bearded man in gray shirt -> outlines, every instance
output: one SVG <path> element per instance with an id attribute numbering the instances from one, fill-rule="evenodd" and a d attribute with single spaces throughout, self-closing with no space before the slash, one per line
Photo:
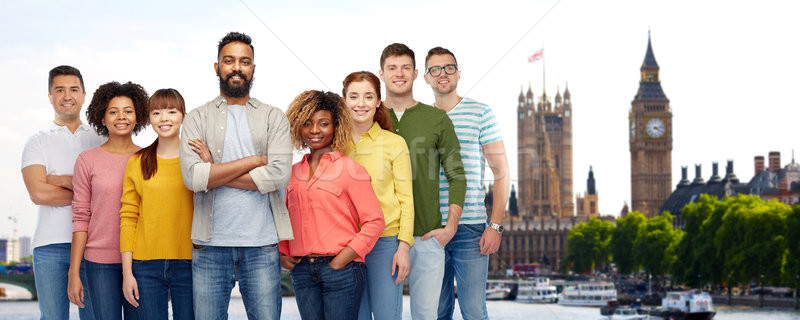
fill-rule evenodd
<path id="1" fill-rule="evenodd" d="M 281 308 L 280 261 L 277 242 L 293 238 L 288 212 L 278 192 L 288 184 L 291 161 L 291 149 L 288 120 L 282 111 L 272 106 L 262 103 L 249 95 L 255 69 L 253 45 L 249 36 L 236 32 L 230 32 L 219 42 L 217 61 L 214 66 L 220 81 L 220 95 L 213 100 L 191 111 L 183 122 L 180 160 L 184 183 L 194 193 L 194 213 L 192 227 L 193 256 L 192 265 L 194 311 L 196 319 L 217 319 L 226 318 L 232 288 L 237 280 L 249 319 L 279 319 Z"/>

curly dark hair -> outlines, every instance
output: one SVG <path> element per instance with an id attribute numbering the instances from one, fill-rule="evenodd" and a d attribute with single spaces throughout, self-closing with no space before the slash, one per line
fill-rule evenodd
<path id="1" fill-rule="evenodd" d="M 114 81 L 101 85 L 94 93 L 91 102 L 86 111 L 87 121 L 91 124 L 98 134 L 107 137 L 109 133 L 108 128 L 102 124 L 108 105 L 113 98 L 122 96 L 127 97 L 133 102 L 136 116 L 136 123 L 132 133 L 136 134 L 141 131 L 148 125 L 149 119 L 147 111 L 148 93 L 141 85 L 130 82 L 124 84 Z"/>
<path id="2" fill-rule="evenodd" d="M 296 149 L 301 150 L 307 147 L 302 140 L 301 131 L 303 124 L 317 111 L 329 111 L 331 115 L 334 127 L 334 136 L 331 144 L 331 148 L 338 151 L 343 152 L 352 134 L 352 124 L 351 119 L 343 100 L 338 94 L 331 92 L 326 92 L 314 90 L 308 90 L 297 96 L 290 104 L 286 113 L 290 126 L 291 140 Z"/>
<path id="3" fill-rule="evenodd" d="M 251 38 L 247 35 L 243 33 L 235 32 L 229 32 L 226 36 L 221 39 L 218 44 L 218 59 L 220 53 L 224 46 L 232 42 L 240 42 L 249 45 L 254 56 L 254 48 L 251 42 Z"/>

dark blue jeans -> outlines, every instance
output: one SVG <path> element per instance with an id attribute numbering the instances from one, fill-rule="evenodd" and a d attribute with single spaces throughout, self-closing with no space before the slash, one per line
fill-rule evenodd
<path id="1" fill-rule="evenodd" d="M 174 320 L 194 319 L 192 297 L 192 260 L 168 260 L 160 259 L 158 260 L 133 260 L 132 271 L 137 283 L 139 295 L 139 307 L 135 309 L 141 319 L 158 319 L 165 320 L 169 319 L 168 303 L 171 299 Z"/>
<path id="2" fill-rule="evenodd" d="M 307 320 L 333 320 L 358 319 L 359 308 L 366 278 L 366 269 L 363 262 L 352 262 L 339 270 L 332 269 L 329 264 L 333 257 L 302 257 L 300 263 L 296 264 L 291 271 L 291 275 L 299 311 L 302 319 Z"/>
<path id="3" fill-rule="evenodd" d="M 124 298 L 122 291 L 122 270 L 121 263 L 103 264 L 105 263 L 95 263 L 84 259 L 81 266 L 86 269 L 87 281 L 83 287 L 90 292 L 94 318 L 100 320 L 121 320 L 124 313 L 124 319 L 129 320 L 138 318 L 133 306 L 128 303 Z"/>

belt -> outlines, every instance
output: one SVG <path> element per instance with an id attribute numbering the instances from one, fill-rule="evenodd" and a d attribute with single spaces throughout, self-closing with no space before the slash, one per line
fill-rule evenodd
<path id="1" fill-rule="evenodd" d="M 311 255 L 307 256 L 303 256 L 299 257 L 302 261 L 306 261 L 310 263 L 325 261 L 328 262 L 334 259 L 336 255 Z"/>

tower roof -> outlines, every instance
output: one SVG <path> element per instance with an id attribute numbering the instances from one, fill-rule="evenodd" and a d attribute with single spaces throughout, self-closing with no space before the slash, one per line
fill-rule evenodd
<path id="1" fill-rule="evenodd" d="M 656 61 L 652 48 L 650 35 L 648 30 L 648 42 L 646 54 L 642 65 L 642 70 L 647 69 L 654 69 L 658 70 L 660 68 L 659 67 Z"/>
<path id="2" fill-rule="evenodd" d="M 568 87 L 568 82 L 565 87 L 565 89 L 563 95 L 564 99 L 569 99 L 570 97 L 570 93 Z"/>
<path id="3" fill-rule="evenodd" d="M 594 177 L 593 170 L 592 166 L 590 166 L 590 170 L 588 175 L 587 184 L 587 193 L 592 195 L 596 194 L 595 180 Z"/>

